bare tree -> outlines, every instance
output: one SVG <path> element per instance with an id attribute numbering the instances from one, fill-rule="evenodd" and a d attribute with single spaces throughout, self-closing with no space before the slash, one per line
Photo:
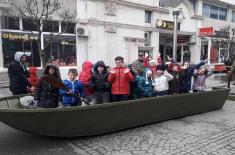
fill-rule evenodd
<path id="1" fill-rule="evenodd" d="M 70 12 L 69 9 L 65 9 L 63 8 L 63 4 L 57 0 L 24 0 L 24 2 L 20 5 L 14 5 L 17 11 L 19 17 L 22 17 L 22 19 L 30 20 L 30 25 L 36 29 L 36 31 L 29 31 L 33 34 L 38 36 L 37 42 L 38 46 L 38 50 L 40 55 L 42 66 L 43 67 L 45 67 L 47 60 L 45 52 L 45 49 L 49 46 L 50 46 L 51 42 L 54 38 L 58 39 L 60 35 L 64 32 L 71 26 L 70 24 L 74 23 L 76 16 L 76 12 Z M 48 35 L 49 35 L 47 44 L 42 49 L 42 39 L 40 39 L 44 36 L 42 35 L 46 30 Z M 57 26 L 58 28 L 58 20 L 63 26 L 62 32 L 59 32 Z"/>

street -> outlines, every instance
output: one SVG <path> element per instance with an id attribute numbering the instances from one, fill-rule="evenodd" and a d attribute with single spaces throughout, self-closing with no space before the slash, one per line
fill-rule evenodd
<path id="1" fill-rule="evenodd" d="M 235 154 L 235 122 L 234 118 L 235 110 L 235 102 L 227 101 L 222 110 L 202 114 L 163 122 L 141 127 L 110 134 L 92 137 L 78 138 L 57 138 L 35 135 L 19 131 L 0 123 L 0 155 L 12 155 L 16 154 L 20 155 L 35 154 L 51 155 L 52 154 L 66 155 L 70 154 L 72 155 L 79 154 L 111 154 L 122 154 L 126 155 L 137 154 L 147 154 L 152 155 L 159 154 L 159 155 L 166 154 L 180 154 L 191 155 L 202 154 L 229 155 Z"/>

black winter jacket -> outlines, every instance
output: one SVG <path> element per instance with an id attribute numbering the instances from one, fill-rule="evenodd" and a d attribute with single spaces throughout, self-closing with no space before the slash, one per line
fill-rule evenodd
<path id="1" fill-rule="evenodd" d="M 31 86 L 30 85 L 27 79 L 29 76 L 30 75 L 27 69 L 26 70 L 26 66 L 24 66 L 18 62 L 17 61 L 13 61 L 8 68 L 8 73 L 10 84 L 10 90 L 13 92 L 27 92 L 27 86 Z"/>
<path id="2" fill-rule="evenodd" d="M 38 107 L 49 108 L 54 108 L 58 107 L 59 95 L 59 89 L 56 88 L 52 85 L 45 81 L 40 79 L 38 84 L 34 98 L 37 102 L 38 100 Z"/>

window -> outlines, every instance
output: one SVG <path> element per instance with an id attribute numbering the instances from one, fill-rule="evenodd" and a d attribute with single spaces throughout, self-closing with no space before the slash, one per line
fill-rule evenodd
<path id="1" fill-rule="evenodd" d="M 227 19 L 227 9 L 223 8 L 220 8 L 219 13 L 219 20 L 223 20 L 226 21 Z"/>
<path id="2" fill-rule="evenodd" d="M 151 23 L 151 16 L 152 12 L 150 11 L 145 11 L 145 23 Z"/>
<path id="3" fill-rule="evenodd" d="M 210 5 L 210 18 L 217 19 L 218 19 L 218 12 L 219 10 L 217 6 Z"/>
<path id="4" fill-rule="evenodd" d="M 76 61 L 77 63 L 76 56 L 76 36 L 68 36 L 60 35 L 58 36 L 54 35 L 51 42 L 49 42 L 50 40 L 50 35 L 44 35 L 44 42 L 46 54 L 47 62 L 48 62 L 61 66 L 76 66 Z"/>
<path id="5" fill-rule="evenodd" d="M 46 32 L 59 32 L 59 22 L 55 21 L 43 21 L 43 31 Z"/>
<path id="6" fill-rule="evenodd" d="M 204 3 L 203 2 L 203 7 L 202 14 L 207 17 L 210 18 L 221 20 L 222 20 L 226 21 L 227 19 L 227 9 L 222 7 L 217 6 Z"/>
<path id="7" fill-rule="evenodd" d="M 145 32 L 144 37 L 145 41 L 144 39 L 144 46 L 151 46 L 151 32 Z"/>
<path id="8" fill-rule="evenodd" d="M 62 22 L 61 25 L 61 29 L 63 33 L 70 33 L 75 34 L 75 23 L 70 23 Z"/>
<path id="9" fill-rule="evenodd" d="M 24 19 L 26 18 L 22 19 L 23 29 L 24 30 L 33 31 L 37 31 L 37 25 L 39 25 L 39 22 L 37 20 L 29 19 Z"/>
<path id="10" fill-rule="evenodd" d="M 19 26 L 19 18 L 17 17 L 12 17 L 2 16 L 1 21 L 2 19 L 2 29 L 6 29 L 19 30 L 20 29 Z"/>
<path id="11" fill-rule="evenodd" d="M 204 16 L 209 17 L 210 6 L 207 4 L 203 3 L 203 8 L 202 12 Z"/>
<path id="12" fill-rule="evenodd" d="M 31 34 L 19 33 L 17 33 L 3 32 L 2 36 L 2 40 L 3 58 L 3 63 L 4 67 L 8 67 L 10 63 L 14 60 L 14 56 L 16 51 L 20 51 L 27 52 L 30 56 L 27 57 L 27 66 L 35 66 L 39 67 L 41 65 L 40 60 L 40 58 L 38 50 L 38 46 L 37 41 L 38 37 Z"/>
<path id="13" fill-rule="evenodd" d="M 235 11 L 232 11 L 232 22 L 235 22 Z"/>

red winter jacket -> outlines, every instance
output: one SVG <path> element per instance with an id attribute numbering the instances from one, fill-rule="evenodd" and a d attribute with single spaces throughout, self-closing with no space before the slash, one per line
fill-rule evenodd
<path id="1" fill-rule="evenodd" d="M 129 82 L 134 79 L 134 78 L 130 71 L 126 73 L 123 72 L 128 68 L 124 67 L 116 67 L 112 69 L 116 72 L 115 73 L 111 73 L 111 71 L 108 77 L 108 83 L 109 81 L 112 85 L 111 94 L 116 95 L 124 95 L 129 94 Z"/>
<path id="2" fill-rule="evenodd" d="M 32 87 L 36 87 L 38 82 L 37 73 L 36 75 L 37 68 L 35 67 L 29 67 L 29 70 L 28 68 L 30 75 L 27 79 L 30 84 Z"/>
<path id="3" fill-rule="evenodd" d="M 82 66 L 82 71 L 80 72 L 78 80 L 83 84 L 85 92 L 86 97 L 87 96 L 91 95 L 91 90 L 88 85 L 88 82 L 90 78 L 92 73 L 91 70 L 93 66 L 93 64 L 89 61 L 85 61 Z"/>

